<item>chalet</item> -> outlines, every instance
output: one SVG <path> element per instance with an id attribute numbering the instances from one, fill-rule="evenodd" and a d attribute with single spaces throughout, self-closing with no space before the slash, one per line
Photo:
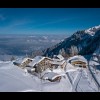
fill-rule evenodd
<path id="1" fill-rule="evenodd" d="M 26 67 L 31 61 L 32 63 L 32 59 L 30 58 L 24 58 L 21 64 L 21 67 Z"/>
<path id="2" fill-rule="evenodd" d="M 25 59 L 20 58 L 22 59 L 18 59 L 14 62 L 13 63 L 13 64 L 23 68 L 27 66 L 31 61 L 32 63 L 32 59 L 30 58 L 23 58 Z"/>
<path id="3" fill-rule="evenodd" d="M 48 57 L 38 56 L 36 56 L 36 57 L 32 59 L 30 58 L 25 58 L 20 61 L 20 63 L 16 63 L 16 62 L 13 64 L 17 64 L 15 65 L 22 67 L 20 68 L 25 68 L 29 71 L 27 72 L 33 73 L 31 72 L 41 73 L 47 69 L 48 67 L 50 70 L 57 69 L 59 67 L 62 69 L 64 69 L 66 65 L 66 63 L 64 59 L 63 60 L 62 56 L 58 56 L 59 59 L 52 59 Z"/>
<path id="4" fill-rule="evenodd" d="M 66 61 L 65 60 L 61 61 L 57 61 L 53 59 L 54 60 L 50 62 L 53 69 L 59 68 L 57 67 L 59 66 L 63 69 L 64 69 L 66 65 Z"/>
<path id="5" fill-rule="evenodd" d="M 80 61 L 74 61 L 70 63 L 72 64 L 72 65 L 80 67 L 86 68 L 87 64 L 86 66 L 86 62 Z"/>
<path id="6" fill-rule="evenodd" d="M 69 61 L 69 63 L 70 63 L 76 67 L 81 67 L 86 68 L 87 67 L 87 63 L 86 59 L 82 56 L 76 56 L 72 57 Z"/>
<path id="7" fill-rule="evenodd" d="M 65 61 L 63 56 L 59 54 L 60 55 L 54 55 L 53 61 L 50 62 L 52 67 L 55 69 L 56 68 L 59 66 L 61 66 L 62 69 L 64 69 L 66 65 L 66 61 Z"/>
<path id="8" fill-rule="evenodd" d="M 51 63 L 52 59 L 47 57 L 37 56 L 33 59 L 33 61 L 29 63 L 27 67 L 31 67 L 36 69 L 35 70 L 37 73 L 41 73 L 42 72 L 48 68 L 52 67 L 51 66 L 50 61 Z"/>
<path id="9" fill-rule="evenodd" d="M 59 83 L 62 77 L 62 75 L 52 72 L 47 72 L 49 73 L 45 73 L 42 78 L 43 80 L 47 80 L 51 82 L 55 82 L 58 81 Z"/>

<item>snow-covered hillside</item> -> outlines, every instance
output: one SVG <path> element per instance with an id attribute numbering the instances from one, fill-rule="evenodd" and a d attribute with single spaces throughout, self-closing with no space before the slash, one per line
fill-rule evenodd
<path id="1" fill-rule="evenodd" d="M 92 36 L 94 36 L 96 32 L 100 29 L 100 25 L 93 27 L 86 30 L 85 29 L 85 33 L 87 33 L 91 35 Z"/>
<path id="2" fill-rule="evenodd" d="M 100 44 L 100 25 L 98 26 L 97 26 L 84 30 L 75 32 L 74 34 L 69 37 L 65 39 L 63 39 L 65 40 L 61 42 L 56 45 L 52 46 L 51 48 L 47 48 L 44 52 L 44 56 L 49 56 L 51 57 L 56 54 L 56 55 L 62 52 L 68 54 L 66 55 L 71 55 L 71 49 L 73 45 L 77 50 L 78 52 L 76 53 L 83 55 L 87 55 L 92 54 L 97 48 L 98 50 L 98 48 Z"/>
<path id="3" fill-rule="evenodd" d="M 14 66 L 12 62 L 1 62 L 0 65 L 0 83 L 1 87 L 0 85 L 0 91 L 3 92 L 14 92 L 17 91 L 15 92 L 21 91 L 25 91 L 27 90 L 30 91 L 28 90 L 33 91 L 39 91 L 38 84 L 34 81 L 33 80 L 31 76 L 27 74 L 27 76 L 24 71 L 16 66 Z"/>
<path id="4" fill-rule="evenodd" d="M 73 66 L 70 62 L 70 60 L 76 61 L 78 57 L 78 60 L 83 61 L 87 63 L 87 60 L 82 56 L 73 56 L 75 57 L 70 57 L 67 61 L 66 59 L 67 64 L 66 65 L 66 69 L 65 71 L 60 69 L 60 68 L 53 70 L 52 71 L 48 69 L 46 70 L 42 73 L 41 72 L 41 76 L 42 74 L 47 78 L 48 72 L 55 73 L 55 74 L 59 73 L 59 75 L 63 75 L 60 81 L 59 82 L 55 81 L 56 82 L 51 82 L 47 80 L 43 80 L 38 77 L 35 75 L 27 72 L 26 69 L 22 69 L 19 67 L 13 64 L 13 61 L 0 61 L 0 92 L 99 92 L 100 90 L 98 88 L 97 84 L 96 84 L 94 79 L 88 67 L 86 68 L 79 67 Z M 98 79 L 98 75 L 100 74 L 95 73 L 95 75 Z M 47 75 L 45 74 L 43 74 L 44 73 L 47 73 Z M 90 69 L 93 70 L 93 69 L 94 68 Z M 98 72 L 100 73 L 99 70 Z M 52 75 L 51 73 L 50 76 Z M 91 63 L 92 65 L 92 62 Z"/>
<path id="5" fill-rule="evenodd" d="M 60 82 L 54 82 L 52 83 L 48 81 L 40 81 L 42 80 L 37 77 L 33 75 L 28 74 L 30 73 L 24 73 L 26 72 L 22 69 L 12 64 L 14 63 L 9 61 L 5 62 L 1 61 L 0 64 L 0 92 L 31 92 L 29 91 L 34 92 L 43 92 L 41 91 L 46 92 L 71 92 L 72 88 L 68 78 L 66 75 L 66 78 L 62 78 Z"/>
<path id="6" fill-rule="evenodd" d="M 73 86 L 72 91 L 75 92 L 99 92 L 100 91 L 100 87 L 99 89 L 98 86 L 94 78 L 94 76 L 92 76 L 90 69 L 89 69 L 91 67 L 91 66 L 92 65 L 88 65 L 90 66 L 88 69 L 88 67 L 87 65 L 87 68 L 83 68 L 76 67 L 71 64 L 70 65 L 70 60 L 75 60 L 76 59 L 77 61 L 77 57 L 79 58 L 78 59 L 82 60 L 86 62 L 87 62 L 85 58 L 81 56 L 78 57 L 79 56 L 75 56 L 76 57 L 70 57 L 67 61 L 67 65 L 66 69 L 67 67 L 66 72 L 68 77 L 69 77 L 71 84 L 72 82 L 72 88 Z M 95 73 L 95 76 L 98 77 L 100 73 L 96 74 L 98 73 Z M 89 63 L 93 65 L 93 62 L 91 62 Z M 99 81 L 99 79 L 96 80 Z"/>

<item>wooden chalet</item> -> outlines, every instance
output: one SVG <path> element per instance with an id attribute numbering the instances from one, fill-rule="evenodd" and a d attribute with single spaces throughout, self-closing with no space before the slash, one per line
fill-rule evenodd
<path id="1" fill-rule="evenodd" d="M 69 63 L 70 63 L 76 67 L 81 67 L 86 68 L 87 66 L 87 61 L 84 57 L 80 55 L 75 55 L 77 56 L 74 56 L 69 59 Z"/>
<path id="2" fill-rule="evenodd" d="M 13 64 L 22 68 L 25 68 L 31 61 L 32 63 L 32 59 L 30 58 L 23 58 L 25 59 L 20 58 L 22 59 L 17 59 L 17 60 L 13 62 Z"/>
<path id="3" fill-rule="evenodd" d="M 80 67 L 86 68 L 87 66 L 86 62 L 80 61 L 75 61 L 71 62 L 72 65 Z"/>
<path id="4" fill-rule="evenodd" d="M 41 73 L 42 72 L 48 68 L 51 68 L 51 63 L 49 63 L 53 60 L 51 58 L 39 56 L 36 56 L 31 63 L 28 64 L 28 68 L 29 67 L 35 68 L 35 70 L 37 73 Z"/>

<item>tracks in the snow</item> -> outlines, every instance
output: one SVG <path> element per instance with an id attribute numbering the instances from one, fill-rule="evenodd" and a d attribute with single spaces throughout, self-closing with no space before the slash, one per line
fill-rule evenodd
<path id="1" fill-rule="evenodd" d="M 93 78 L 95 83 L 98 88 L 98 91 L 100 91 L 100 84 L 97 79 L 93 72 L 92 71 L 89 64 L 88 63 L 88 68 Z M 93 67 L 92 65 L 91 67 Z"/>

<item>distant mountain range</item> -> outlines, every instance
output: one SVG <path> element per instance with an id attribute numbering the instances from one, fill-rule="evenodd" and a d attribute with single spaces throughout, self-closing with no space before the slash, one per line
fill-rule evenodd
<path id="1" fill-rule="evenodd" d="M 60 54 L 59 53 L 63 48 L 63 50 L 68 56 L 70 53 L 70 51 L 72 47 L 73 46 L 77 48 L 78 54 L 85 55 L 89 55 L 93 53 L 99 49 L 100 51 L 100 25 L 98 26 L 96 26 L 88 29 L 75 32 L 73 35 L 65 39 L 59 43 L 51 47 L 46 49 L 46 50 L 43 51 L 43 55 L 46 56 L 52 57 L 54 55 Z"/>

